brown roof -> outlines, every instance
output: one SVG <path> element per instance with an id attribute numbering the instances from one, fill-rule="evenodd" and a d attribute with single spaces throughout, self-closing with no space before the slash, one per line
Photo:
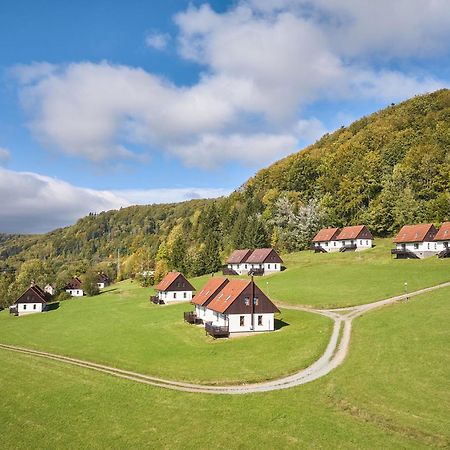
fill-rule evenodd
<path id="1" fill-rule="evenodd" d="M 182 290 L 185 291 L 194 291 L 195 289 L 188 281 L 182 273 L 178 272 L 169 272 L 157 286 L 156 285 L 156 290 L 161 291 L 177 290 L 178 291 Z"/>
<path id="2" fill-rule="evenodd" d="M 435 241 L 448 240 L 450 240 L 450 222 L 444 222 L 437 233 L 434 238 Z"/>
<path id="3" fill-rule="evenodd" d="M 415 225 L 404 225 L 397 235 L 393 242 L 396 243 L 419 242 L 422 242 L 426 239 L 432 241 L 437 231 L 433 224 L 419 224 Z"/>
<path id="4" fill-rule="evenodd" d="M 245 288 L 249 286 L 251 282 L 250 280 L 237 279 L 233 279 L 227 283 L 224 287 L 212 300 L 208 306 L 208 308 L 214 311 L 222 313 L 235 301 Z"/>
<path id="5" fill-rule="evenodd" d="M 22 303 L 46 303 L 46 296 L 44 292 L 40 287 L 35 285 L 30 287 L 16 300 L 15 304 Z"/>
<path id="6" fill-rule="evenodd" d="M 313 242 L 317 242 L 330 241 L 334 239 L 332 238 L 335 238 L 339 231 L 339 228 L 328 228 L 324 229 L 321 229 L 316 235 L 313 239 Z"/>
<path id="7" fill-rule="evenodd" d="M 78 289 L 82 289 L 82 282 L 78 277 L 74 277 L 73 279 L 68 282 L 64 289 L 69 290 Z"/>
<path id="8" fill-rule="evenodd" d="M 252 280 L 234 279 L 226 284 L 223 289 L 219 291 L 211 301 L 207 307 L 209 309 L 219 313 L 235 314 L 268 313 L 276 313 L 280 311 L 258 287 Z M 250 299 L 252 295 L 252 289 L 254 297 L 259 301 L 254 305 L 252 305 Z"/>
<path id="9" fill-rule="evenodd" d="M 225 278 L 218 277 L 214 277 L 209 279 L 209 280 L 197 294 L 196 294 L 192 300 L 192 303 L 198 305 L 202 306 L 206 306 L 211 299 L 223 288 L 225 284 L 229 282 L 229 280 Z"/>
<path id="10" fill-rule="evenodd" d="M 362 225 L 355 225 L 357 226 L 352 226 L 344 227 L 340 232 L 336 238 L 336 240 L 340 240 L 357 239 L 362 234 L 364 234 L 363 238 L 369 239 L 373 239 L 373 237 L 369 230 L 368 230 L 366 226 Z"/>
<path id="11" fill-rule="evenodd" d="M 247 258 L 251 253 L 252 251 L 248 249 L 243 249 L 239 250 L 234 250 L 229 257 L 226 262 L 228 264 L 237 264 L 241 263 L 246 262 Z"/>
<path id="12" fill-rule="evenodd" d="M 281 263 L 283 262 L 277 253 L 273 248 L 263 248 L 261 249 L 255 249 L 248 258 L 246 262 L 251 263 L 257 263 L 272 262 L 276 263 L 280 262 Z"/>

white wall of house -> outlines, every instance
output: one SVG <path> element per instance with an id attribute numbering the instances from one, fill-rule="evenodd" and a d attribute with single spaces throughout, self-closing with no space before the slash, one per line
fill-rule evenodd
<path id="1" fill-rule="evenodd" d="M 373 244 L 373 240 L 371 239 L 358 239 L 360 238 L 356 239 L 357 250 L 364 250 L 370 248 L 372 248 Z"/>
<path id="2" fill-rule="evenodd" d="M 251 268 L 251 264 L 245 263 L 241 263 L 243 264 L 228 264 L 227 267 L 235 271 L 240 275 L 247 274 L 248 272 Z"/>
<path id="3" fill-rule="evenodd" d="M 195 305 L 195 310 L 197 317 L 201 319 L 205 322 L 210 322 L 214 321 L 214 312 L 206 307 L 198 305 Z"/>
<path id="4" fill-rule="evenodd" d="M 24 315 L 29 314 L 38 313 L 43 311 L 43 304 L 41 303 L 18 303 L 17 306 L 17 310 L 19 315 Z"/>
<path id="5" fill-rule="evenodd" d="M 193 292 L 191 291 L 158 291 L 158 295 L 159 299 L 164 301 L 165 303 L 177 301 L 191 301 L 193 297 Z"/>
<path id="6" fill-rule="evenodd" d="M 68 289 L 65 291 L 71 295 L 71 296 L 76 297 L 81 297 L 85 294 L 84 293 L 82 289 Z"/>
<path id="7" fill-rule="evenodd" d="M 105 283 L 103 282 L 99 283 L 97 283 L 98 288 L 100 289 L 104 289 L 105 287 Z"/>
<path id="8" fill-rule="evenodd" d="M 228 324 L 230 334 L 231 333 L 257 331 L 274 331 L 274 314 L 272 313 L 261 314 L 255 313 L 254 316 L 254 328 L 251 327 L 251 314 L 223 314 L 212 312 L 213 319 L 212 320 L 213 324 L 219 326 L 227 326 Z"/>
<path id="9" fill-rule="evenodd" d="M 396 246 L 397 249 L 405 249 L 410 251 L 416 254 L 420 258 L 424 258 L 432 256 L 438 253 L 439 251 L 437 244 L 437 242 L 423 241 L 425 242 L 407 243 L 397 243 Z"/>
<path id="10" fill-rule="evenodd" d="M 339 251 L 342 245 L 342 241 L 338 241 L 334 240 L 332 241 L 315 242 L 315 246 L 319 246 L 326 250 L 328 252 L 330 252 Z"/>
<path id="11" fill-rule="evenodd" d="M 445 249 L 446 248 L 450 248 L 450 241 L 437 241 L 433 243 L 437 246 L 436 247 L 437 251 L 439 252 Z"/>

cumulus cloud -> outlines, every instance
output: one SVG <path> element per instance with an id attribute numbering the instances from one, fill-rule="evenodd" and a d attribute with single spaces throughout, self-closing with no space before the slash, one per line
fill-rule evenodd
<path id="1" fill-rule="evenodd" d="M 44 63 L 18 67 L 14 70 L 21 84 L 21 99 L 29 118 L 29 126 L 34 136 L 47 147 L 95 162 L 140 157 L 133 150 L 138 146 L 147 151 L 158 150 L 180 158 L 186 165 L 211 168 L 230 161 L 258 166 L 294 150 L 308 139 L 315 139 L 324 126 L 303 115 L 304 108 L 318 101 L 354 100 L 399 101 L 416 94 L 432 91 L 449 84 L 429 74 L 418 74 L 384 66 L 382 61 L 399 56 L 430 57 L 449 47 L 450 28 L 445 20 L 449 15 L 450 3 L 444 0 L 400 0 L 394 4 L 385 0 L 370 3 L 360 0 L 241 0 L 224 12 L 216 13 L 209 5 L 191 6 L 173 19 L 178 27 L 177 41 L 180 56 L 199 64 L 202 70 L 197 83 L 187 86 L 175 85 L 168 80 L 143 70 L 104 62 L 96 64 L 87 62 L 56 66 Z M 150 46 L 164 48 L 167 42 L 163 34 L 148 35 Z"/>
<path id="2" fill-rule="evenodd" d="M 145 39 L 145 42 L 147 46 L 154 49 L 159 51 L 164 50 L 167 46 L 170 40 L 170 35 L 166 33 L 157 33 L 153 32 L 153 33 L 148 34 Z"/>
<path id="3" fill-rule="evenodd" d="M 110 191 L 89 189 L 78 187 L 57 179 L 30 172 L 18 172 L 0 168 L 0 196 L 2 202 L 0 210 L 0 232 L 9 233 L 40 233 L 49 231 L 55 228 L 72 224 L 78 219 L 92 212 L 99 212 L 137 204 L 165 203 L 176 202 L 196 198 L 212 198 L 227 194 L 229 191 L 224 189 L 190 188 Z"/>
<path id="4" fill-rule="evenodd" d="M 0 147 L 0 165 L 7 163 L 9 160 L 11 155 L 9 150 L 3 147 Z"/>

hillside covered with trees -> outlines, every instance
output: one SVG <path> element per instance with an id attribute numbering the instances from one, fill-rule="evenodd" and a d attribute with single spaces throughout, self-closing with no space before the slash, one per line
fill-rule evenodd
<path id="1" fill-rule="evenodd" d="M 167 205 L 136 206 L 87 216 L 72 226 L 38 236 L 14 236 L 0 235 L 0 302 L 6 304 L 32 279 L 44 283 L 82 273 L 90 269 L 107 271 L 112 276 L 122 278 L 156 269 L 155 277 L 159 279 L 169 269 L 181 270 L 189 275 L 199 275 L 217 270 L 226 254 L 236 247 L 257 247 L 271 245 L 284 252 L 306 249 L 314 232 L 322 226 L 339 226 L 364 223 L 378 236 L 391 236 L 404 224 L 418 222 L 433 222 L 437 224 L 450 219 L 450 90 L 440 90 L 387 108 L 322 137 L 318 142 L 260 171 L 244 185 L 228 197 L 215 200 L 199 200 Z"/>

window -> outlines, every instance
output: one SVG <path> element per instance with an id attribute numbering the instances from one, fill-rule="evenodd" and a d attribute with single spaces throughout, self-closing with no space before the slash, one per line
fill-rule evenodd
<path id="1" fill-rule="evenodd" d="M 328 242 L 325 242 L 325 246 L 328 246 Z"/>
<path id="2" fill-rule="evenodd" d="M 257 306 L 259 303 L 258 297 L 257 299 L 256 297 L 252 300 L 254 301 L 254 305 Z"/>
<path id="3" fill-rule="evenodd" d="M 334 247 L 336 247 L 337 243 L 335 242 L 333 242 Z"/>
<path id="4" fill-rule="evenodd" d="M 360 241 L 360 245 L 363 245 L 363 243 L 361 239 Z M 366 243 L 367 245 L 367 242 Z"/>
<path id="5" fill-rule="evenodd" d="M 183 294 L 183 298 L 187 299 L 185 298 L 187 298 L 187 294 L 185 291 Z"/>
<path id="6" fill-rule="evenodd" d="M 270 269 L 270 264 L 268 264 L 268 269 Z"/>
<path id="7" fill-rule="evenodd" d="M 429 250 L 430 248 L 430 243 L 427 244 L 428 248 Z"/>
<path id="8" fill-rule="evenodd" d="M 414 243 L 414 249 L 418 249 L 419 248 L 419 244 L 418 243 Z"/>
<path id="9" fill-rule="evenodd" d="M 366 240 L 366 245 L 370 245 L 368 243 L 368 240 Z"/>
<path id="10" fill-rule="evenodd" d="M 245 306 L 249 306 L 249 299 L 250 298 L 246 297 L 245 296 L 244 301 Z"/>
<path id="11" fill-rule="evenodd" d="M 246 263 L 244 267 L 245 267 L 246 270 L 247 268 L 247 264 Z"/>
<path id="12" fill-rule="evenodd" d="M 33 304 L 33 309 L 36 310 L 36 304 Z"/>
<path id="13" fill-rule="evenodd" d="M 24 304 L 23 306 L 23 310 L 26 310 L 26 306 L 28 305 Z"/>
<path id="14" fill-rule="evenodd" d="M 245 323 L 245 316 L 240 316 L 240 326 L 243 327 Z"/>
<path id="15" fill-rule="evenodd" d="M 263 317 L 262 315 L 258 315 L 258 320 L 257 318 L 258 322 L 258 326 L 262 326 L 263 324 Z"/>
<path id="16" fill-rule="evenodd" d="M 176 298 L 176 292 L 174 292 L 173 297 L 175 300 Z"/>

